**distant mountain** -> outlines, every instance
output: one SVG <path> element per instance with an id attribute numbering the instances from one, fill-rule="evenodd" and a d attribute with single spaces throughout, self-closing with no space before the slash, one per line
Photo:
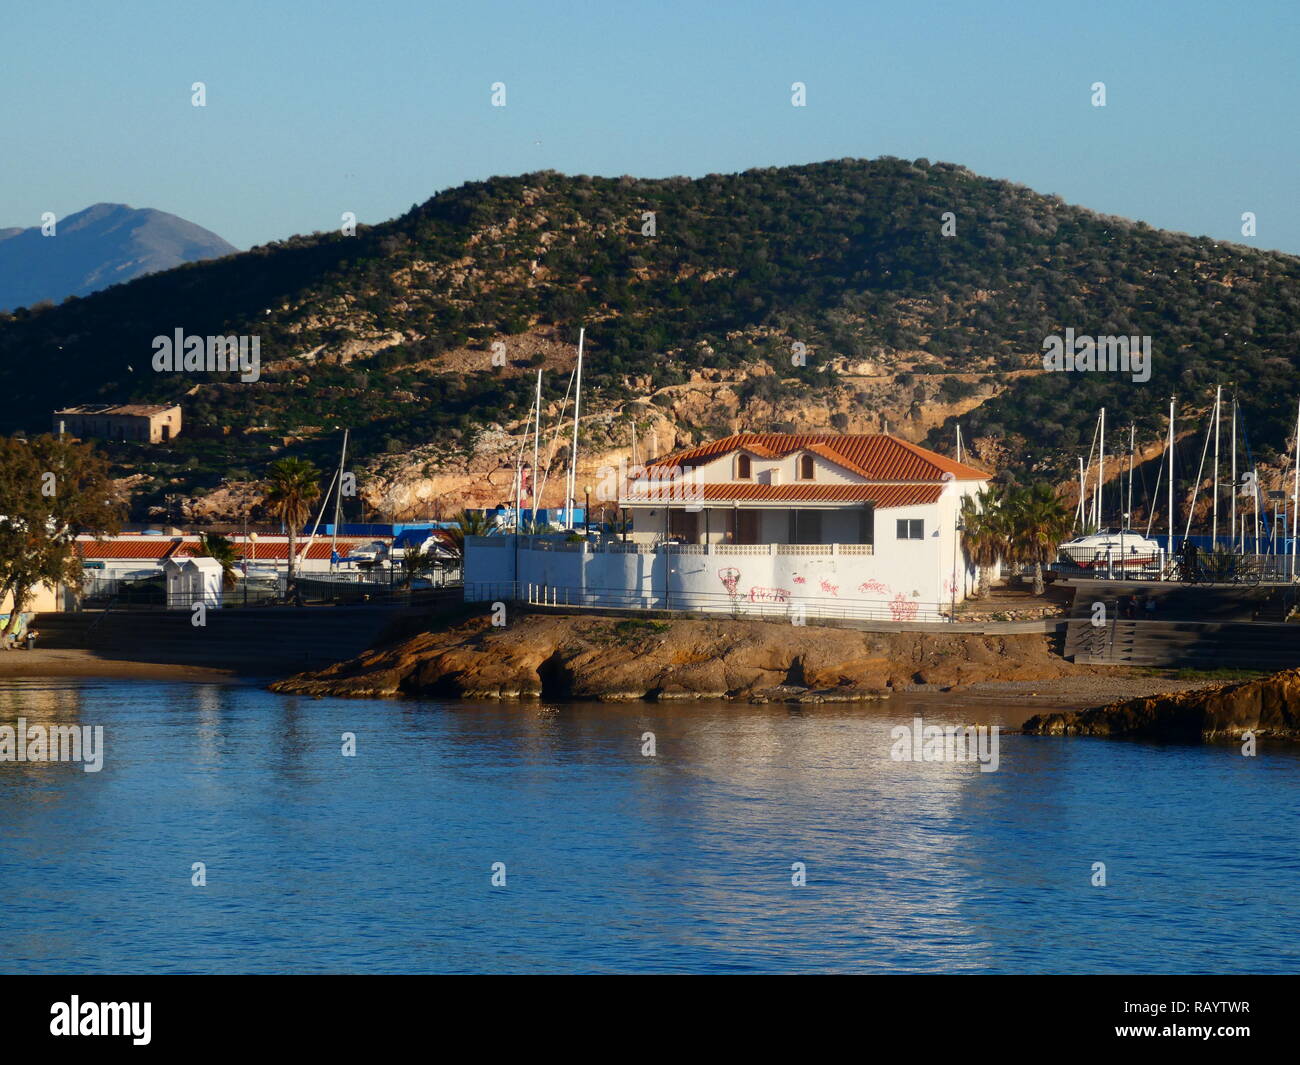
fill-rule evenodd
<path id="1" fill-rule="evenodd" d="M 236 248 L 210 231 L 169 213 L 151 209 L 137 209 L 121 204 L 100 203 L 58 221 L 55 236 L 43 236 L 40 227 L 0 229 L 0 310 L 29 306 L 44 300 L 57 303 L 69 296 L 84 296 L 104 288 L 186 263 L 214 258 L 237 252 Z"/>

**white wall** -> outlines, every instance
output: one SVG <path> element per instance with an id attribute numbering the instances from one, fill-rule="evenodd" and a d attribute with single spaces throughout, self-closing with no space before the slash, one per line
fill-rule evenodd
<path id="1" fill-rule="evenodd" d="M 524 540 L 518 548 L 518 592 L 514 591 L 516 550 L 513 537 L 467 538 L 465 598 L 473 602 L 513 597 L 577 605 L 691 609 L 784 615 L 797 605 L 810 615 L 934 620 L 947 608 L 951 595 L 951 558 L 943 565 L 943 548 L 953 542 L 932 525 L 923 541 L 896 541 L 891 520 L 886 537 L 877 525 L 878 544 L 873 554 L 864 554 L 858 545 L 714 545 L 683 550 L 600 550 L 581 544 L 555 544 L 548 550 Z M 883 511 L 890 516 L 913 509 L 935 515 L 936 506 Z"/>
<path id="2" fill-rule="evenodd" d="M 622 554 L 590 550 L 585 564 L 578 561 L 579 551 L 521 550 L 519 582 L 577 594 L 608 588 L 663 599 L 670 558 L 673 582 L 667 593 L 699 597 L 702 603 L 722 594 L 727 610 L 732 603 L 718 572 L 724 569 L 739 571 L 741 599 L 754 587 L 785 594 L 788 601 L 817 601 L 850 609 L 882 610 L 898 599 L 947 610 L 954 596 L 959 602 L 974 593 L 977 576 L 960 549 L 956 524 L 962 496 L 977 494 L 984 481 L 946 481 L 936 503 L 876 509 L 872 555 L 850 553 L 858 535 L 858 507 L 822 510 L 824 537 L 847 547 L 845 551 L 797 551 L 769 554 L 769 545 L 784 545 L 788 538 L 788 519 L 784 508 L 765 511 L 760 526 L 762 546 L 718 544 L 726 508 L 713 508 L 713 554 L 682 553 Z M 465 584 L 508 583 L 515 580 L 513 538 L 491 537 L 491 546 L 468 551 Z M 631 508 L 638 533 L 628 538 L 645 544 L 663 530 L 663 508 Z M 901 519 L 920 519 L 924 524 L 923 540 L 898 539 L 896 522 Z"/>

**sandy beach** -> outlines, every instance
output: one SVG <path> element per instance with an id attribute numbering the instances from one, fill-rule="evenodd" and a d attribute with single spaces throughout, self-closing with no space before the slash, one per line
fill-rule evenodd
<path id="1" fill-rule="evenodd" d="M 174 663 L 148 663 L 105 657 L 84 649 L 50 649 L 37 648 L 0 652 L 0 678 L 80 677 L 95 678 L 187 680 L 194 681 L 228 680 L 237 675 L 229 670 Z"/>
<path id="2" fill-rule="evenodd" d="M 943 692 L 982 697 L 997 697 L 1000 701 L 1072 708 L 1099 706 L 1116 701 L 1205 688 L 1222 682 L 1208 677 L 1180 678 L 1171 671 L 1166 675 L 1132 671 L 1119 667 L 1091 667 L 1091 671 L 1039 681 L 1010 680 L 1004 681 L 986 681 L 944 688 L 936 685 L 916 685 L 904 690 L 916 692 Z"/>

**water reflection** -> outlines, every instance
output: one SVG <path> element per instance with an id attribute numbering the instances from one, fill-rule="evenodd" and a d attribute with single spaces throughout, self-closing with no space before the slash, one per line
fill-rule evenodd
<path id="1" fill-rule="evenodd" d="M 1300 758 L 1276 753 L 1248 761 L 1221 749 L 1004 736 L 999 771 L 982 774 L 974 764 L 891 761 L 891 727 L 920 713 L 927 724 L 1019 723 L 1026 713 L 985 700 L 901 696 L 882 704 L 784 707 L 725 704 L 461 704 L 284 698 L 238 685 L 22 681 L 0 684 L 0 719 L 103 724 L 108 738 L 104 772 L 84 775 L 77 767 L 0 764 L 0 893 L 15 904 L 0 927 L 0 953 L 16 971 L 1127 971 L 1187 971 L 1212 958 L 1221 972 L 1295 968 L 1297 950 L 1272 919 L 1300 885 L 1293 845 L 1298 818 L 1280 798 L 1300 780 Z M 1088 884 L 1092 861 L 1107 861 L 1112 881 L 1104 892 Z M 202 860 L 210 870 L 207 889 L 190 887 L 190 864 Z M 506 863 L 508 887 L 490 887 L 492 863 Z M 793 863 L 806 866 L 807 886 L 791 886 Z M 342 754 L 342 733 L 356 734 L 356 757 Z M 654 733 L 656 756 L 642 755 L 644 733 Z"/>

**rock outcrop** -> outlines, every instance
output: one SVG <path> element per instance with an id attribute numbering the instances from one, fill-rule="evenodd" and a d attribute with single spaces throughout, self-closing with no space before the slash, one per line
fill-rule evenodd
<path id="1" fill-rule="evenodd" d="M 281 693 L 367 697 L 411 696 L 617 700 L 723 698 L 760 702 L 850 701 L 883 698 L 893 689 L 921 684 L 949 687 L 991 680 L 1046 680 L 1068 673 L 1073 668 L 1052 653 L 1046 636 L 1031 634 L 995 636 L 860 632 L 855 630 L 726 619 L 661 621 L 521 613 L 505 627 L 493 627 L 487 618 L 474 619 L 444 631 L 422 633 L 390 648 L 372 651 L 324 670 L 299 674 L 270 686 Z"/>
<path id="2" fill-rule="evenodd" d="M 1259 737 L 1300 742 L 1300 669 L 1293 669 L 1265 678 L 1211 687 L 1194 691 L 1134 699 L 1084 711 L 1033 716 L 1024 724 L 1024 732 L 1041 735 L 1121 736 L 1191 741 L 1241 738 L 1248 731 Z"/>

